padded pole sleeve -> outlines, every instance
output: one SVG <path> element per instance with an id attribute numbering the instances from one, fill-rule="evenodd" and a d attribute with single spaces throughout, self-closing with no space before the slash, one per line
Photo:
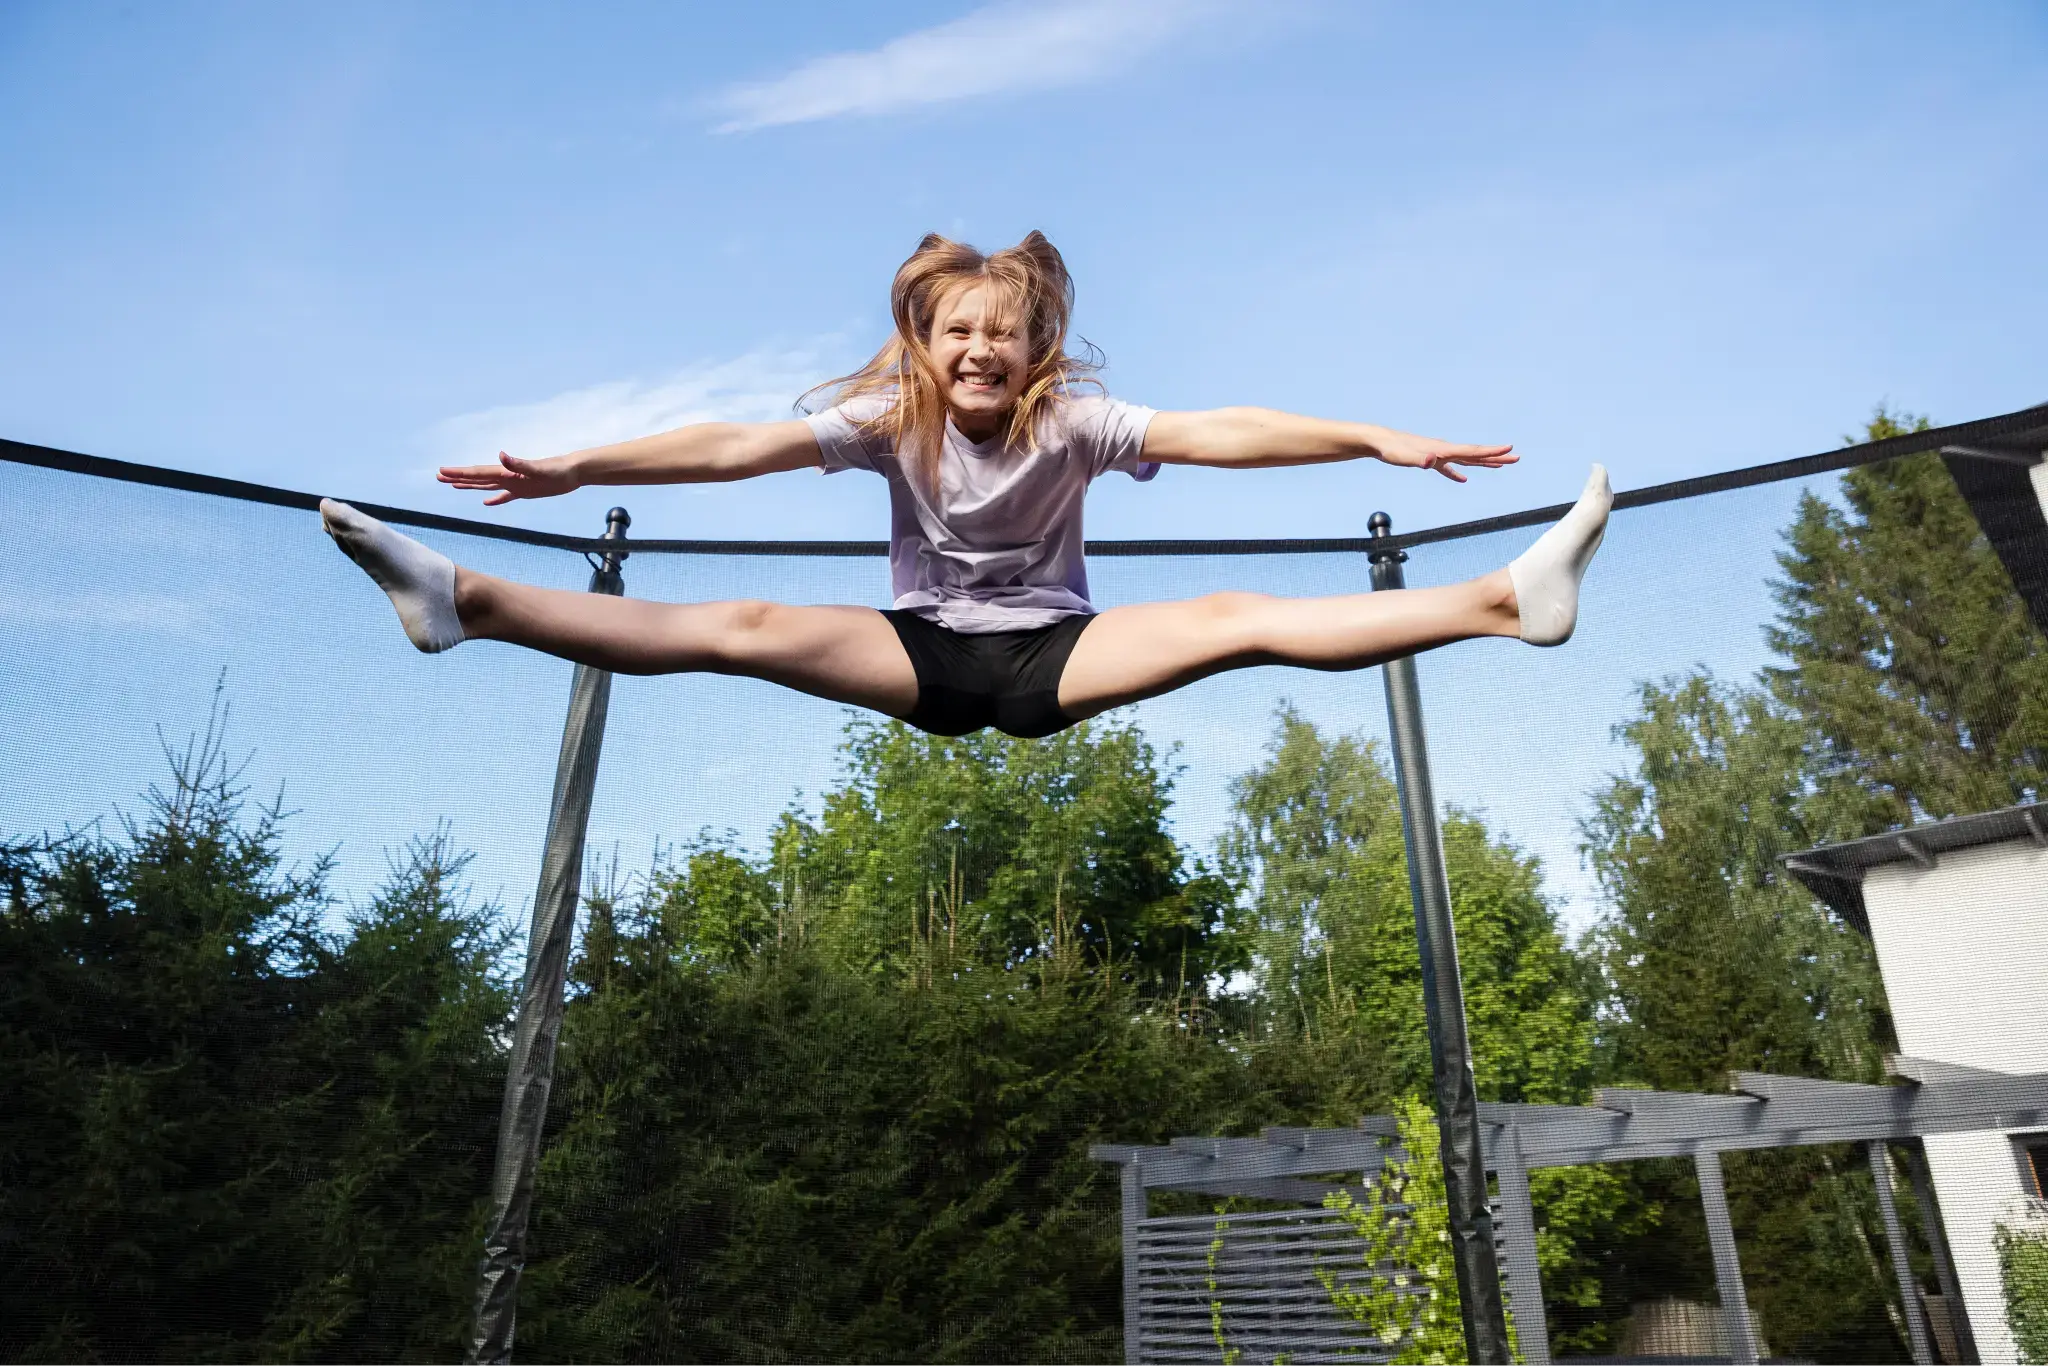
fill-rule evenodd
<path id="1" fill-rule="evenodd" d="M 541 872 L 533 909 L 528 955 L 508 1063 L 485 1244 L 467 1361 L 508 1364 L 512 1358 L 518 1287 L 526 1256 L 526 1241 L 556 1049 L 562 1022 L 566 973 L 580 895 L 584 846 L 607 716 L 611 674 L 579 664 L 575 671 L 559 756 Z M 592 577 L 590 590 L 615 596 L 624 593 L 617 555 L 607 555 Z"/>

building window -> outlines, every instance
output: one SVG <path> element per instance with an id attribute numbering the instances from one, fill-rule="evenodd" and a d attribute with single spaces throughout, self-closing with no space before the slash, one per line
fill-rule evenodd
<path id="1" fill-rule="evenodd" d="M 2048 1133 L 2013 1135 L 2012 1140 L 2019 1165 L 2023 1188 L 2026 1194 L 2039 1199 L 2048 1199 Z"/>

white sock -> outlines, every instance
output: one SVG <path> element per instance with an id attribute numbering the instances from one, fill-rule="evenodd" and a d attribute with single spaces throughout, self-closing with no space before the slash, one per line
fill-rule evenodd
<path id="1" fill-rule="evenodd" d="M 1562 645 L 1574 632 L 1578 611 L 1580 583 L 1591 560 L 1602 542 L 1613 498 L 1605 467 L 1595 464 L 1581 496 L 1571 510 L 1507 567 L 1519 607 L 1521 640 L 1540 646 Z"/>
<path id="2" fill-rule="evenodd" d="M 389 596 L 412 643 L 424 653 L 441 652 L 465 640 L 455 606 L 455 567 L 453 561 L 344 503 L 324 498 L 319 505 L 324 528 L 344 553 L 366 571 Z"/>

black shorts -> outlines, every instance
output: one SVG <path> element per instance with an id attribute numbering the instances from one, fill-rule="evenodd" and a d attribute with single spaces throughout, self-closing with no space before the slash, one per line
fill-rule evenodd
<path id="1" fill-rule="evenodd" d="M 1080 613 L 1039 629 L 981 634 L 959 633 L 907 610 L 884 610 L 910 658 L 919 684 L 917 705 L 906 721 L 921 730 L 941 736 L 961 736 L 992 725 L 1010 736 L 1044 738 L 1077 723 L 1058 708 L 1058 685 L 1074 645 L 1093 617 Z"/>

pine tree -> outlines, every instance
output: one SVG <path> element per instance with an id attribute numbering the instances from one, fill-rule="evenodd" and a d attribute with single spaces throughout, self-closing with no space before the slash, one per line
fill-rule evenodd
<path id="1" fill-rule="evenodd" d="M 789 815 L 757 861 L 726 840 L 696 843 L 629 896 L 595 903 L 576 965 L 555 1093 L 556 1133 L 545 1156 L 521 1326 L 521 1352 L 561 1358 L 944 1360 L 1100 1359 L 1121 1354 L 1117 1173 L 1087 1155 L 1093 1141 L 1162 1143 L 1176 1134 L 1231 1131 L 1297 1118 L 1259 1085 L 1204 1000 L 1238 961 L 1228 885 L 1186 862 L 1165 824 L 1171 788 L 1139 734 L 1127 727 L 1090 725 L 1045 742 L 920 737 L 899 726 L 852 725 L 847 775 L 815 820 Z"/>
<path id="2" fill-rule="evenodd" d="M 441 838 L 416 845 L 382 894 L 341 933 L 330 930 L 325 861 L 295 872 L 280 861 L 281 811 L 246 809 L 216 716 L 209 731 L 173 759 L 173 779 L 121 833 L 18 843 L 0 853 L 0 1174 L 0 1356 L 8 1359 L 263 1360 L 309 1357 L 412 1358 L 453 1353 L 464 1330 L 503 1061 L 493 1037 L 505 1011 L 489 909 L 464 906 L 457 887 L 462 862 Z"/>
<path id="3" fill-rule="evenodd" d="M 1815 776 L 1852 810 L 1857 833 L 1872 833 L 1921 819 L 1991 809 L 2035 796 L 2048 776 L 2048 647 L 1938 457 L 1926 454 L 1860 467 L 1842 476 L 1842 507 L 1810 494 L 1803 498 L 1780 560 L 1785 577 L 1776 587 L 1781 619 L 1768 637 L 1786 664 L 1767 673 L 1772 691 L 1811 736 Z M 1865 430 L 1869 440 L 1925 429 L 1927 421 L 1879 409 Z"/>
<path id="4" fill-rule="evenodd" d="M 832 946 L 791 936 L 727 963 L 688 950 L 670 919 L 685 899 L 662 887 L 646 898 L 598 908 L 577 963 L 555 1094 L 557 1130 L 542 1164 L 531 1266 L 521 1312 L 521 1350 L 545 1359 L 1098 1360 L 1120 1353 L 1120 1250 L 1115 1170 L 1087 1156 L 1091 1142 L 1149 1142 L 1271 1120 L 1230 1052 L 1073 945 L 1048 958 L 1003 965 L 940 937 L 904 953 L 891 972 L 849 971 Z"/>

